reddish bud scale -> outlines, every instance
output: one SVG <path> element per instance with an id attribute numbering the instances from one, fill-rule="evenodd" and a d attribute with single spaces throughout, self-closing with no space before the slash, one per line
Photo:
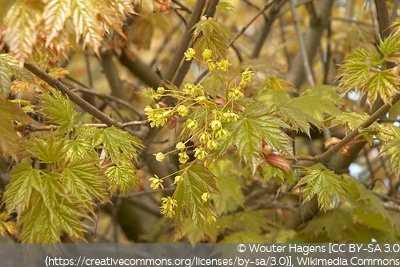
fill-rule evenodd
<path id="1" fill-rule="evenodd" d="M 324 142 L 325 149 L 326 149 L 330 147 L 335 145 L 341 141 L 342 140 L 336 137 L 332 137 L 328 139 Z"/>
<path id="2" fill-rule="evenodd" d="M 278 168 L 287 173 L 292 169 L 292 165 L 291 165 L 290 161 L 278 155 L 274 154 L 270 154 L 266 160 L 267 163 Z"/>

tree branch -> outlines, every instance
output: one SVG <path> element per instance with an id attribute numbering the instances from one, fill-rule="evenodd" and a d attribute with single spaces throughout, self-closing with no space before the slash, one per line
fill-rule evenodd
<path id="1" fill-rule="evenodd" d="M 192 37 L 192 33 L 191 29 L 199 20 L 201 16 L 202 11 L 205 4 L 205 0 L 197 0 L 190 17 L 187 24 L 186 30 L 180 40 L 180 44 L 179 45 L 174 53 L 174 56 L 168 68 L 168 70 L 164 77 L 167 82 L 173 82 L 178 69 L 182 61 L 184 56 L 184 52 L 188 49 L 189 44 Z"/>
<path id="2" fill-rule="evenodd" d="M 60 81 L 42 70 L 34 64 L 26 63 L 25 68 L 29 71 L 52 87 L 60 91 L 64 94 L 68 96 L 71 101 L 76 104 L 91 115 L 109 126 L 115 126 L 121 128 L 119 123 L 102 112 L 82 98 L 74 93 Z"/>
<path id="3" fill-rule="evenodd" d="M 258 58 L 258 57 L 263 46 L 269 34 L 273 24 L 282 6 L 286 1 L 284 0 L 279 0 L 275 2 L 274 2 L 270 8 L 269 12 L 267 16 L 265 16 L 265 20 L 260 35 L 259 33 L 258 38 L 255 44 L 255 46 L 251 56 L 251 58 Z"/>
<path id="4" fill-rule="evenodd" d="M 307 31 L 305 32 L 304 37 L 306 53 L 308 57 L 307 61 L 311 62 L 317 52 L 317 48 L 320 42 L 321 37 L 323 32 L 326 28 L 329 21 L 329 17 L 331 10 L 334 1 L 330 0 L 322 0 L 318 2 L 316 8 L 317 14 L 319 17 L 318 23 L 314 25 L 311 24 Z M 304 62 L 303 57 L 303 53 L 299 53 L 293 60 L 288 73 L 286 79 L 291 83 L 297 88 L 299 88 L 303 82 L 305 75 Z"/>
<path id="5" fill-rule="evenodd" d="M 149 67 L 137 57 L 134 55 L 130 55 L 130 54 L 126 47 L 125 49 L 122 49 L 122 52 L 119 58 L 120 63 L 123 65 L 133 74 L 149 86 L 155 88 L 157 88 L 162 82 L 160 77 Z"/>
<path id="6" fill-rule="evenodd" d="M 119 98 L 123 99 L 126 97 L 125 93 L 123 89 L 124 88 L 121 80 L 116 66 L 113 60 L 113 53 L 109 50 L 107 50 L 101 53 L 101 63 L 105 75 L 109 85 L 111 89 L 111 95 L 116 97 Z"/>
<path id="7" fill-rule="evenodd" d="M 315 86 L 315 83 L 313 73 L 310 64 L 310 58 L 308 55 L 306 46 L 301 31 L 297 15 L 295 3 L 295 0 L 290 0 L 290 6 L 295 28 L 296 34 L 298 41 L 300 49 L 300 53 L 302 57 L 304 68 L 308 82 L 310 86 Z"/>

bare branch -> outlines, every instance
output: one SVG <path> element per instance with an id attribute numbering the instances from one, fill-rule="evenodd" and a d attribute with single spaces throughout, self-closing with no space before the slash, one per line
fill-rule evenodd
<path id="1" fill-rule="evenodd" d="M 300 27 L 296 10 L 295 1 L 296 0 L 290 0 L 290 5 L 292 16 L 293 16 L 294 24 L 296 31 L 296 35 L 298 40 L 304 67 L 304 68 L 308 82 L 311 86 L 315 86 L 315 83 L 312 71 L 310 64 L 308 55 L 306 47 L 301 31 Z"/>

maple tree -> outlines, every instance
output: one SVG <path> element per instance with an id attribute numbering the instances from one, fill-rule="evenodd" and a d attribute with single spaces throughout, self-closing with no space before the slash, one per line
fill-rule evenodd
<path id="1" fill-rule="evenodd" d="M 400 112 L 400 82 L 398 69 L 400 46 L 400 22 L 396 21 L 399 1 L 324 0 L 316 1 L 270 0 L 223 1 L 213 0 L 179 1 L 79 0 L 1 1 L 0 20 L 2 25 L 0 63 L 0 189 L 1 195 L 0 232 L 3 236 L 26 243 L 78 242 L 85 240 L 96 242 L 157 242 L 161 241 L 222 242 L 394 242 L 399 240 Z"/>

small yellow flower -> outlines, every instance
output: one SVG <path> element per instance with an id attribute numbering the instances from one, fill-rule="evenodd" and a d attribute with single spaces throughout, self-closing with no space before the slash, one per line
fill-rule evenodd
<path id="1" fill-rule="evenodd" d="M 176 149 L 181 150 L 179 151 L 183 151 L 186 147 L 186 145 L 182 142 L 180 142 L 176 144 Z"/>
<path id="2" fill-rule="evenodd" d="M 189 157 L 186 152 L 180 152 L 179 154 L 178 152 L 179 161 L 181 164 L 185 164 L 189 159 Z"/>
<path id="3" fill-rule="evenodd" d="M 216 135 L 220 138 L 222 139 L 226 139 L 229 135 L 229 131 L 225 129 L 219 129 L 221 130 L 217 131 Z"/>
<path id="4" fill-rule="evenodd" d="M 217 220 L 215 216 L 213 214 L 209 213 L 208 212 L 207 217 L 208 222 L 216 222 Z"/>
<path id="5" fill-rule="evenodd" d="M 210 198 L 210 193 L 208 192 L 204 192 L 206 193 L 203 193 L 201 197 L 203 202 L 207 202 Z"/>
<path id="6" fill-rule="evenodd" d="M 163 180 L 161 179 L 156 175 L 155 174 L 153 178 L 152 176 L 149 180 L 151 182 L 150 187 L 153 189 L 158 189 L 159 187 L 164 188 L 163 184 Z"/>
<path id="7" fill-rule="evenodd" d="M 210 59 L 212 58 L 212 54 L 213 54 L 212 50 L 208 49 L 205 49 L 202 54 L 202 57 L 206 60 Z"/>
<path id="8" fill-rule="evenodd" d="M 225 71 L 227 71 L 228 68 L 231 64 L 226 60 L 222 60 L 216 63 L 217 64 L 217 68 L 220 70 Z"/>
<path id="9" fill-rule="evenodd" d="M 217 148 L 218 144 L 218 142 L 214 140 L 209 140 L 207 143 L 207 147 L 209 150 L 213 150 Z"/>
<path id="10" fill-rule="evenodd" d="M 159 152 L 155 154 L 152 155 L 155 155 L 157 161 L 161 162 L 162 161 L 165 159 L 165 155 L 161 152 Z"/>
<path id="11" fill-rule="evenodd" d="M 245 95 L 241 92 L 240 87 L 235 87 L 237 88 L 230 89 L 229 96 L 229 97 L 234 99 L 235 100 L 236 100 L 244 96 Z"/>
<path id="12" fill-rule="evenodd" d="M 211 136 L 208 132 L 203 132 L 199 135 L 199 139 L 201 143 L 205 144 L 210 140 Z"/>
<path id="13" fill-rule="evenodd" d="M 205 104 L 207 102 L 207 98 L 206 97 L 202 95 L 203 96 L 199 96 L 194 100 L 199 104 Z"/>
<path id="14" fill-rule="evenodd" d="M 158 87 L 157 89 L 157 93 L 162 94 L 166 93 L 165 92 L 165 88 L 163 87 Z"/>
<path id="15" fill-rule="evenodd" d="M 188 108 L 184 105 L 179 105 L 178 107 L 177 105 L 177 110 L 178 114 L 182 117 L 185 117 L 188 113 Z"/>
<path id="16" fill-rule="evenodd" d="M 196 120 L 189 119 L 188 118 L 186 127 L 191 130 L 195 130 L 198 126 L 198 124 Z"/>
<path id="17" fill-rule="evenodd" d="M 175 177 L 174 180 L 174 184 L 178 184 L 182 182 L 183 180 L 182 176 L 179 175 Z"/>
<path id="18" fill-rule="evenodd" d="M 190 83 L 185 83 L 183 86 L 183 91 L 184 91 L 186 95 L 192 95 L 194 93 L 196 86 L 194 84 Z"/>
<path id="19" fill-rule="evenodd" d="M 215 131 L 219 130 L 222 126 L 222 125 L 221 121 L 217 120 L 214 120 L 209 123 L 211 124 L 209 124 L 212 130 Z"/>
<path id="20" fill-rule="evenodd" d="M 216 67 L 216 65 L 212 59 L 207 59 L 205 63 L 205 64 L 210 72 L 213 73 L 215 71 Z"/>
<path id="21" fill-rule="evenodd" d="M 200 160 L 204 158 L 207 154 L 207 152 L 201 147 L 197 148 L 195 148 L 194 151 L 194 157 Z"/>
<path id="22" fill-rule="evenodd" d="M 222 116 L 223 118 L 223 119 L 229 122 L 236 122 L 238 120 L 239 116 L 238 114 L 231 112 L 225 112 L 225 114 L 224 112 Z"/>
<path id="23" fill-rule="evenodd" d="M 186 62 L 187 61 L 189 61 L 193 59 L 195 55 L 196 54 L 195 49 L 191 48 L 188 48 L 186 52 L 184 54 Z"/>
<path id="24" fill-rule="evenodd" d="M 254 71 L 253 73 L 249 68 L 246 68 L 244 72 L 242 72 L 242 81 L 245 82 L 249 82 L 254 75 Z"/>

